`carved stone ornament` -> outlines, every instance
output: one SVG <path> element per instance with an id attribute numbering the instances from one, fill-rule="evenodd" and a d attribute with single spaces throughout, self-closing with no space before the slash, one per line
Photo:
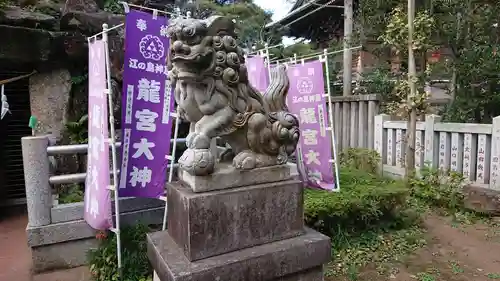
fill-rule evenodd
<path id="1" fill-rule="evenodd" d="M 173 86 L 180 117 L 194 124 L 194 131 L 187 136 L 187 149 L 181 157 L 179 163 L 182 169 L 195 176 L 209 175 L 214 172 L 217 160 L 210 150 L 211 138 L 220 137 L 231 147 L 221 155 L 223 160 L 232 159 L 234 168 L 247 170 L 262 167 L 284 164 L 295 150 L 300 136 L 298 119 L 287 110 L 286 99 L 289 83 L 285 68 L 281 66 L 275 67 L 271 84 L 263 95 L 249 84 L 243 49 L 237 45 L 234 23 L 228 18 L 215 16 L 204 20 L 179 18 L 172 21 L 168 31 L 171 43 L 168 65 L 170 78 Z"/>

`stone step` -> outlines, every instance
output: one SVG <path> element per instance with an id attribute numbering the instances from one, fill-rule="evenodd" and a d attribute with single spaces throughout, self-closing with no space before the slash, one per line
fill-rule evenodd
<path id="1" fill-rule="evenodd" d="M 306 229 L 304 235 L 216 256 L 201 260 L 191 262 L 184 258 L 183 250 L 179 248 L 170 235 L 165 231 L 148 234 L 148 256 L 154 269 L 157 273 L 159 281 L 211 281 L 215 280 L 234 281 L 270 281 L 274 280 L 289 281 L 323 281 L 322 265 L 330 260 L 331 256 L 330 243 L 330 238 L 310 229 Z"/>

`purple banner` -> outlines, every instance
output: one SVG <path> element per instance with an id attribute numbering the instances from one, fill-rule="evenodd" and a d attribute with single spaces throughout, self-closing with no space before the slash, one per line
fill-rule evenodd
<path id="1" fill-rule="evenodd" d="M 158 16 L 154 19 L 152 14 L 131 10 L 126 16 L 126 25 L 125 60 L 123 79 L 122 110 L 122 163 L 120 171 L 119 197 L 141 197 L 158 198 L 164 195 L 164 189 L 166 181 L 167 157 L 170 152 L 171 129 L 173 121 L 170 113 L 174 111 L 174 100 L 170 83 L 167 79 L 166 59 L 168 55 L 169 41 L 166 31 L 168 23 L 168 18 Z"/>
<path id="2" fill-rule="evenodd" d="M 290 65 L 288 68 L 288 74 L 290 81 L 290 88 L 288 93 L 287 102 L 289 110 L 298 117 L 300 122 L 301 138 L 297 147 L 297 165 L 301 176 L 303 180 L 308 186 L 330 190 L 336 190 L 334 178 L 333 166 L 331 162 L 332 156 L 331 134 L 327 130 L 327 116 L 324 86 L 323 69 L 323 64 L 319 61 L 312 61 L 304 64 Z"/>
<path id="3" fill-rule="evenodd" d="M 105 43 L 101 40 L 96 40 L 93 42 L 89 42 L 89 70 L 88 79 L 89 83 L 88 114 L 88 129 L 89 141 L 85 187 L 85 195 L 84 202 L 85 208 L 84 217 L 86 221 L 93 229 L 104 230 L 112 227 L 111 202 L 109 186 L 110 182 L 109 155 L 108 130 L 108 114 L 107 97 L 105 93 L 106 88 Z"/>
<path id="4" fill-rule="evenodd" d="M 246 64 L 248 72 L 248 77 L 250 84 L 263 95 L 270 83 L 268 71 L 265 64 L 264 58 L 260 56 L 255 56 L 246 58 Z"/>

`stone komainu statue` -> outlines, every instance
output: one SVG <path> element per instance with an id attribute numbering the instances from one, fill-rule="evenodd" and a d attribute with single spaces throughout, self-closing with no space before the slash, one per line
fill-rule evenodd
<path id="1" fill-rule="evenodd" d="M 188 148 L 181 157 L 179 161 L 181 168 L 193 175 L 207 175 L 213 173 L 216 160 L 209 149 L 212 138 L 221 137 L 231 148 L 223 154 L 225 159 L 232 158 L 234 167 L 245 170 L 287 163 L 288 158 L 295 150 L 300 136 L 298 119 L 287 110 L 286 101 L 289 83 L 285 68 L 281 66 L 275 68 L 272 75 L 271 84 L 263 95 L 249 84 L 244 55 L 236 40 L 234 23 L 227 18 L 215 16 L 205 20 L 191 19 L 174 19 L 167 30 L 171 41 L 168 65 L 170 80 L 173 86 L 180 117 L 194 124 L 194 131 L 189 134 L 186 142 Z"/>

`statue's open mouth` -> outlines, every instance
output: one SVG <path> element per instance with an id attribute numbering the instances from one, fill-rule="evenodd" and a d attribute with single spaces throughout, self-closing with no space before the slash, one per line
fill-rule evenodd
<path id="1" fill-rule="evenodd" d="M 179 71 L 177 75 L 178 79 L 188 79 L 193 80 L 199 79 L 202 73 L 211 67 L 212 63 L 211 53 L 202 54 L 200 53 L 196 53 L 188 55 L 183 55 L 181 54 L 172 56 L 171 61 L 175 67 Z"/>

